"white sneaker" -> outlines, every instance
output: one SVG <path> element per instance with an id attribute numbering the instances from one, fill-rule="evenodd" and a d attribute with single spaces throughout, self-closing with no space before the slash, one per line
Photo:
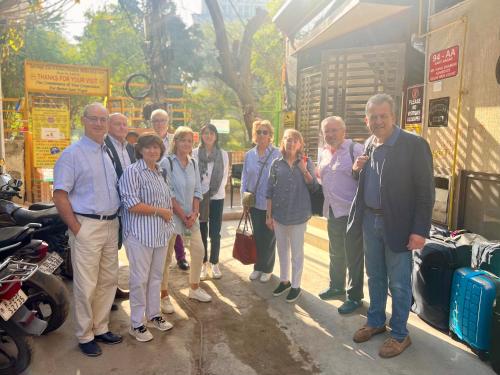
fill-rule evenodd
<path id="1" fill-rule="evenodd" d="M 272 273 L 262 273 L 261 277 L 260 278 L 260 282 L 264 282 L 263 283 L 267 282 L 271 279 Z"/>
<path id="2" fill-rule="evenodd" d="M 213 264 L 211 265 L 212 271 L 212 275 L 214 279 L 220 279 L 222 276 L 220 269 L 218 264 Z"/>
<path id="3" fill-rule="evenodd" d="M 136 340 L 140 341 L 141 342 L 147 342 L 152 340 L 153 339 L 153 335 L 147 329 L 144 325 L 141 326 L 136 328 L 130 327 L 129 334 L 136 338 Z"/>
<path id="4" fill-rule="evenodd" d="M 257 278 L 261 277 L 262 273 L 263 272 L 259 271 L 254 270 L 249 276 L 249 279 L 253 281 L 254 280 L 259 279 Z"/>
<path id="5" fill-rule="evenodd" d="M 173 328 L 173 324 L 167 321 L 162 317 L 158 316 L 153 318 L 147 323 L 148 327 L 153 327 L 161 331 L 165 331 L 169 330 Z"/>
<path id="6" fill-rule="evenodd" d="M 170 300 L 169 296 L 161 298 L 160 306 L 161 304 L 161 311 L 164 313 L 169 314 L 174 313 L 174 307 Z"/>
<path id="7" fill-rule="evenodd" d="M 198 288 L 194 290 L 190 288 L 189 291 L 189 298 L 197 300 L 200 302 L 210 302 L 212 298 L 207 292 L 202 289 L 203 288 L 198 287 Z"/>
<path id="8" fill-rule="evenodd" d="M 203 263 L 200 275 L 200 280 L 202 280 L 203 281 L 208 279 L 209 277 L 210 265 L 207 261 L 206 263 Z"/>

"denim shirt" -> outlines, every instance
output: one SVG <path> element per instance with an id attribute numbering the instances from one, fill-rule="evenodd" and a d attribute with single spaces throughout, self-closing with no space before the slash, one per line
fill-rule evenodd
<path id="1" fill-rule="evenodd" d="M 302 172 L 297 165 L 298 159 L 291 168 L 287 161 L 282 157 L 274 161 L 271 167 L 270 176 L 268 182 L 266 197 L 272 201 L 272 218 L 282 225 L 292 225 L 301 224 L 307 222 L 312 215 L 309 189 L 314 190 L 318 188 L 318 182 L 315 176 L 314 169 L 314 165 L 310 159 L 307 160 L 307 169 L 313 178 L 312 184 L 308 185 Z"/>
<path id="2" fill-rule="evenodd" d="M 160 162 L 160 167 L 166 171 L 167 178 L 171 189 L 171 197 L 176 200 L 186 214 L 190 214 L 193 209 L 192 203 L 194 198 L 202 199 L 200 176 L 197 162 L 193 163 L 193 159 L 189 156 L 188 164 L 184 168 L 175 154 L 171 154 L 164 158 Z M 182 219 L 175 215 L 174 214 L 175 234 L 183 234 L 185 228 Z M 193 231 L 198 230 L 199 226 L 198 218 L 191 229 Z M 169 160 L 170 159 L 172 163 L 172 168 Z"/>
<path id="3" fill-rule="evenodd" d="M 273 161 L 281 156 L 279 149 L 270 145 L 262 157 L 258 155 L 257 147 L 254 147 L 245 154 L 241 183 L 241 196 L 243 197 L 244 192 L 255 192 L 256 195 L 256 201 L 255 208 L 262 210 L 266 210 L 267 208 L 266 196 L 270 167 Z M 261 167 L 264 168 L 256 190 L 256 192 L 254 191 Z M 266 162 L 264 166 L 264 161 Z"/>

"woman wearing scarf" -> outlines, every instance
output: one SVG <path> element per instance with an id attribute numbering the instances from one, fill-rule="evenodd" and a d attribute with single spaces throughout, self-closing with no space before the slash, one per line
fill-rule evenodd
<path id="1" fill-rule="evenodd" d="M 201 180 L 201 187 L 203 195 L 203 199 L 200 204 L 200 229 L 205 252 L 200 278 L 202 281 L 209 277 L 211 271 L 213 278 L 218 279 L 222 276 L 219 266 L 220 235 L 225 194 L 225 187 L 227 182 L 229 169 L 229 160 L 227 152 L 220 148 L 218 142 L 218 133 L 216 127 L 211 124 L 206 124 L 201 129 L 201 145 L 193 151 L 193 158 L 198 162 Z M 207 237 L 210 236 L 211 249 L 209 259 L 208 256 L 208 248 Z"/>

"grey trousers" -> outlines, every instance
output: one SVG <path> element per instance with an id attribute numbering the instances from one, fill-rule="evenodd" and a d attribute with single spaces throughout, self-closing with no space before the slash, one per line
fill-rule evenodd
<path id="1" fill-rule="evenodd" d="M 262 210 L 252 207 L 250 210 L 251 218 L 256 245 L 257 255 L 257 261 L 254 266 L 254 270 L 266 273 L 272 273 L 274 267 L 276 250 L 276 241 L 274 233 L 266 225 L 266 210 Z"/>
<path id="2" fill-rule="evenodd" d="M 330 209 L 330 217 L 328 221 L 329 250 L 330 260 L 330 266 L 329 270 L 330 278 L 330 288 L 334 289 L 345 289 L 346 285 L 346 269 L 348 272 L 347 295 L 349 299 L 356 301 L 360 301 L 363 297 L 364 267 L 363 241 L 362 237 L 346 241 L 347 216 L 335 218 Z"/>

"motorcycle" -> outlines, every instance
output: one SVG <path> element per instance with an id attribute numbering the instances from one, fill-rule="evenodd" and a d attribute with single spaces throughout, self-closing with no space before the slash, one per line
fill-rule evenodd
<path id="1" fill-rule="evenodd" d="M 27 298 L 25 302 L 26 307 L 35 312 L 37 318 L 41 319 L 47 322 L 47 327 L 43 333 L 48 333 L 60 327 L 66 320 L 69 310 L 69 294 L 66 287 L 60 278 L 45 270 L 45 262 L 43 262 L 31 276 L 23 283 L 21 287 Z M 36 239 L 32 239 L 33 234 L 39 229 L 40 224 L 32 224 L 22 227 L 10 227 L 0 228 L 0 247 L 10 245 L 13 240 L 21 245 L 13 252 L 12 258 L 19 261 L 25 261 L 38 262 L 46 257 L 48 246 L 46 242 Z"/>
<path id="2" fill-rule="evenodd" d="M 41 335 L 49 324 L 45 321 L 36 317 L 36 312 L 32 311 L 26 306 L 27 297 L 20 286 L 29 280 L 37 271 L 38 265 L 22 261 L 16 260 L 11 256 L 17 251 L 23 248 L 29 227 L 22 231 L 10 232 L 10 237 L 5 233 L 1 236 L 0 257 L 0 309 L 0 375 L 19 374 L 27 369 L 31 360 L 31 341 L 27 335 Z"/>
<path id="3" fill-rule="evenodd" d="M 36 203 L 32 205 L 27 209 L 11 201 L 0 199 L 0 227 L 18 226 L 26 225 L 32 223 L 37 223 L 42 225 L 34 231 L 34 238 L 45 241 L 48 245 L 50 253 L 41 265 L 41 269 L 47 273 L 52 273 L 59 268 L 62 274 L 71 279 L 73 275 L 71 263 L 71 254 L 68 241 L 67 226 L 61 219 L 55 206 L 51 204 Z"/>

